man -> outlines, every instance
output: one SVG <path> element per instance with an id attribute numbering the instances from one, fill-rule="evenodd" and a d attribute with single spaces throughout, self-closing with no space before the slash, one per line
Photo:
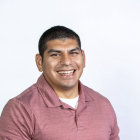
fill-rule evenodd
<path id="1" fill-rule="evenodd" d="M 79 36 L 73 31 L 65 27 L 61 26 L 55 26 L 44 32 L 40 39 L 39 44 L 39 54 L 36 55 L 36 63 L 39 70 L 42 74 L 39 78 L 37 82 L 22 93 L 8 102 L 3 111 L 0 120 L 0 140 L 119 140 L 118 133 L 118 129 L 116 117 L 113 109 L 109 101 L 104 97 L 98 93 L 91 89 L 83 85 L 79 80 L 85 66 L 85 55 L 83 50 L 81 50 L 81 45 Z"/>

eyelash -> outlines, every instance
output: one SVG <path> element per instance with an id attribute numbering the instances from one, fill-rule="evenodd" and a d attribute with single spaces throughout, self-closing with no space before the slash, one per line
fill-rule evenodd
<path id="1" fill-rule="evenodd" d="M 51 56 L 60 56 L 60 54 L 51 54 Z"/>
<path id="2" fill-rule="evenodd" d="M 77 52 L 71 52 L 71 54 L 80 54 Z"/>

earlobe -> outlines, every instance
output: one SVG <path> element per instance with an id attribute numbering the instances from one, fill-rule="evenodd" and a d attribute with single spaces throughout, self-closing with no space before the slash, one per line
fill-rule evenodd
<path id="1" fill-rule="evenodd" d="M 43 71 L 42 66 L 42 56 L 40 54 L 36 54 L 35 61 L 36 59 L 36 64 L 38 68 L 38 69 L 41 73 Z"/>

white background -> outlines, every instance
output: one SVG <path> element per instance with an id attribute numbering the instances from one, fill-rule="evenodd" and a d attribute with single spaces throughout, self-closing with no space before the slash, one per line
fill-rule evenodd
<path id="1" fill-rule="evenodd" d="M 20 93 L 35 82 L 40 74 L 37 69 L 34 61 L 35 55 L 38 51 L 38 42 L 39 38 L 44 31 L 54 25 L 64 25 L 74 30 L 80 35 L 82 43 L 82 47 L 85 51 L 86 55 L 86 67 L 81 80 L 85 84 L 107 97 L 111 102 L 116 112 L 120 129 L 120 136 L 121 140 L 135 140 L 139 139 L 140 127 L 140 72 L 140 0 L 68 0 L 0 0 L 0 113 L 8 100 Z"/>

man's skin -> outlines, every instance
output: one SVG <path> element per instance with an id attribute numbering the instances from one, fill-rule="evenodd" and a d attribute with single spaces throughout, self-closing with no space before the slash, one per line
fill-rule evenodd
<path id="1" fill-rule="evenodd" d="M 57 39 L 51 40 L 46 43 L 47 48 L 44 53 L 43 58 L 38 53 L 36 56 L 36 63 L 39 70 L 39 71 L 43 72 L 44 76 L 47 81 L 54 90 L 58 97 L 67 98 L 76 98 L 74 97 L 78 96 L 78 81 L 83 71 L 83 69 L 85 66 L 85 56 L 84 51 L 80 49 L 76 40 L 74 39 L 67 38 L 63 39 Z"/>

